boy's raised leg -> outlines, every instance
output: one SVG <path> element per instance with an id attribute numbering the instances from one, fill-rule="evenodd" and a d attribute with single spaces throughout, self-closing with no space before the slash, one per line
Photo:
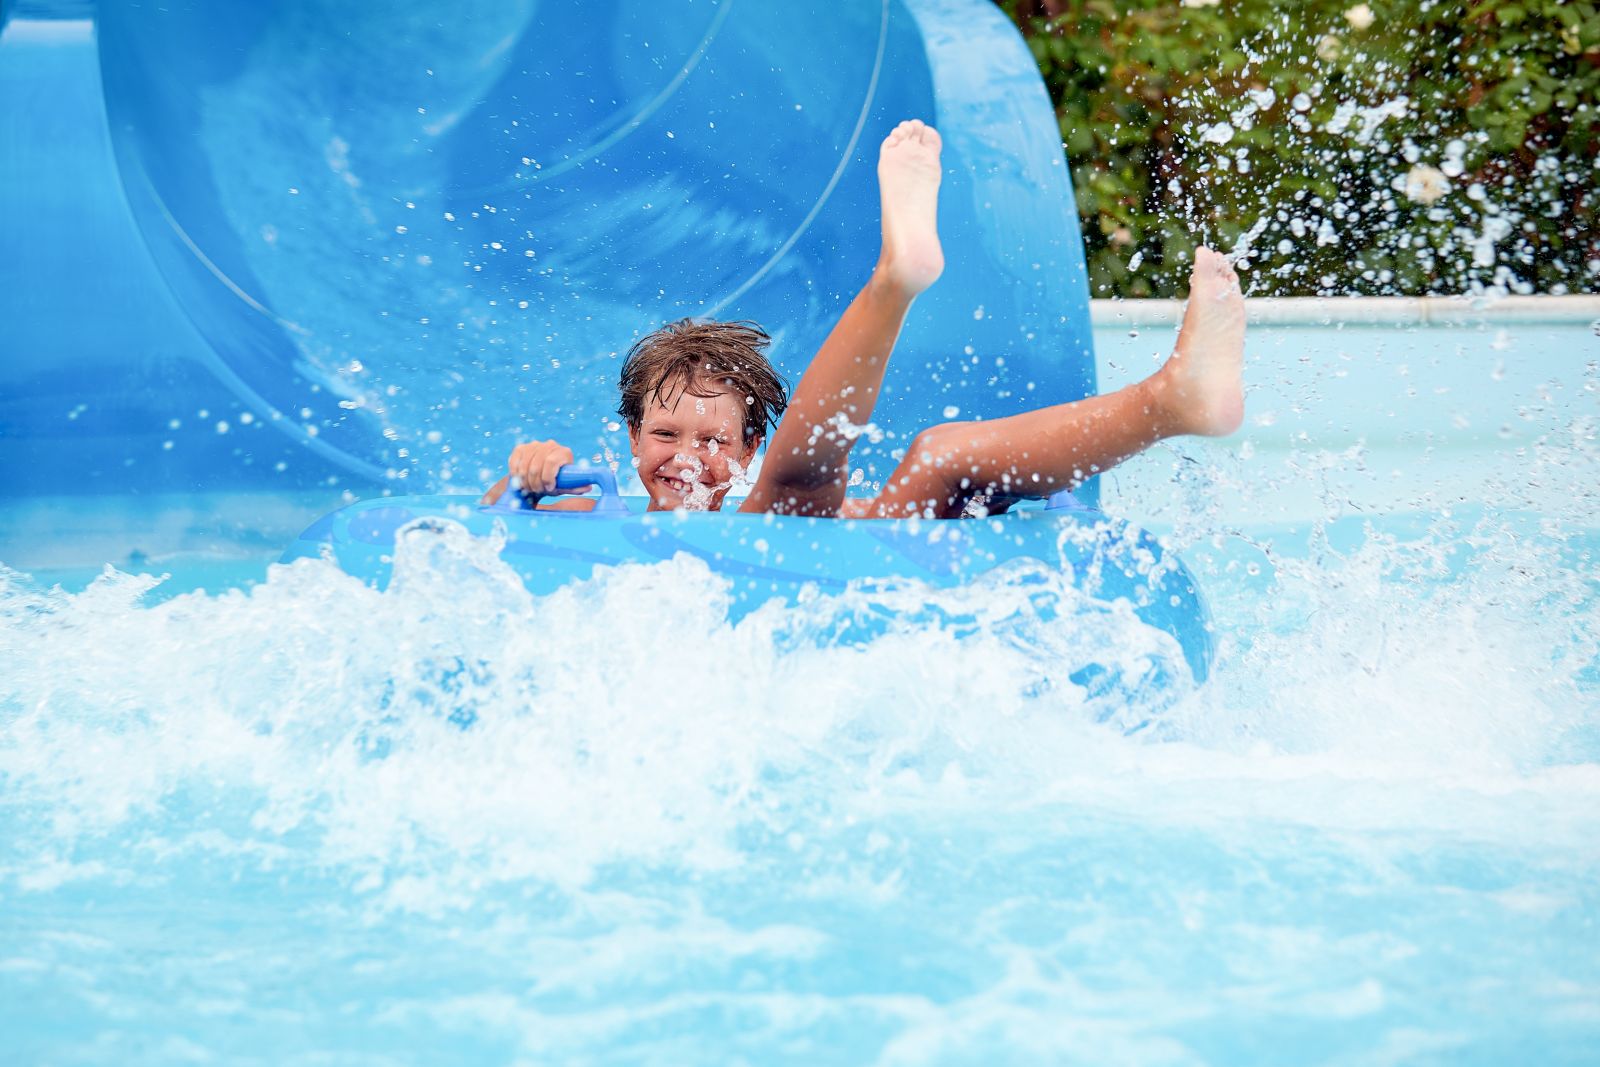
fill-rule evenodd
<path id="1" fill-rule="evenodd" d="M 920 433 L 877 499 L 847 510 L 862 517 L 958 517 L 974 497 L 991 496 L 998 505 L 1075 486 L 1161 440 L 1178 435 L 1224 436 L 1237 430 L 1243 419 L 1242 367 L 1245 312 L 1237 276 L 1225 257 L 1202 247 L 1196 254 L 1188 304 L 1173 354 L 1161 369 L 1144 381 L 1109 394 L 990 421 L 942 424 Z"/>
<path id="2" fill-rule="evenodd" d="M 849 454 L 857 435 L 854 430 L 870 421 L 891 352 L 913 299 L 936 280 L 944 267 L 937 231 L 937 195 L 941 177 L 939 136 L 933 128 L 913 119 L 901 124 L 882 142 L 878 170 L 882 208 L 882 250 L 873 274 L 843 314 L 797 384 L 789 407 L 770 441 L 759 479 L 741 510 L 820 515 L 836 515 L 847 491 Z"/>

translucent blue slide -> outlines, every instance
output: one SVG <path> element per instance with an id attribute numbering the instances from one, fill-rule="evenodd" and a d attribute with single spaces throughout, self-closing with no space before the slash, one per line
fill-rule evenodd
<path id="1" fill-rule="evenodd" d="M 0 492 L 37 492 L 60 480 L 114 490 L 233 485 L 289 488 L 327 479 L 413 491 L 479 488 L 518 435 L 558 436 L 581 451 L 623 447 L 612 410 L 619 357 L 635 336 L 682 315 L 756 319 L 775 335 L 775 360 L 793 381 L 871 265 L 877 252 L 876 146 L 898 119 L 919 116 L 938 124 L 947 144 L 941 223 L 949 270 L 915 308 L 875 421 L 892 436 L 860 457 L 869 477 L 888 472 L 894 442 L 945 418 L 1000 414 L 1092 393 L 1094 378 L 1081 241 L 1055 119 L 1025 44 L 989 0 L 626 0 L 600 8 L 567 0 L 467 0 L 451 5 L 213 0 L 30 2 L 0 5 L 0 91 L 9 102 L 0 134 L 0 311 L 8 325 L 0 368 Z"/>

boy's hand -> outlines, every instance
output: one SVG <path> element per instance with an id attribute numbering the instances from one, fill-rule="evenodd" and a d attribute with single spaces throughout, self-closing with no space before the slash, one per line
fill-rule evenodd
<path id="1" fill-rule="evenodd" d="M 588 486 L 576 489 L 557 489 L 556 478 L 560 468 L 575 461 L 572 450 L 552 440 L 541 442 L 530 442 L 516 446 L 508 459 L 508 471 L 513 489 L 519 487 L 525 494 L 535 499 L 554 494 L 580 494 L 588 491 Z"/>

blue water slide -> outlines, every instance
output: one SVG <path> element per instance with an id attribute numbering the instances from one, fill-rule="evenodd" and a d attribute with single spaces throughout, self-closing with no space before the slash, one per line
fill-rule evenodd
<path id="1" fill-rule="evenodd" d="M 624 0 L 601 7 L 564 0 L 461 0 L 454 4 L 218 0 L 33 2 L 0 5 L 0 91 L 9 102 L 0 129 L 0 491 L 35 492 L 65 478 L 115 488 L 158 488 L 229 481 L 264 488 L 335 476 L 412 491 L 480 486 L 518 435 L 558 436 L 585 453 L 626 447 L 612 413 L 619 359 L 636 336 L 682 315 L 756 319 L 771 331 L 779 368 L 794 381 L 872 265 L 877 252 L 876 145 L 899 118 L 919 116 L 938 124 L 947 145 L 940 220 L 949 269 L 913 310 L 874 421 L 892 435 L 860 458 L 869 476 L 887 473 L 896 441 L 947 417 L 989 417 L 1092 393 L 1095 385 L 1081 240 L 1054 115 L 1025 44 L 989 0 Z"/>

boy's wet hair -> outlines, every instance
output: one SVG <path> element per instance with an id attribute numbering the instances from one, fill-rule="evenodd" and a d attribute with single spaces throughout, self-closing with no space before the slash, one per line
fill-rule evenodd
<path id="1" fill-rule="evenodd" d="M 639 339 L 628 352 L 621 372 L 619 414 L 634 432 L 641 427 L 646 406 L 655 400 L 672 409 L 684 395 L 710 397 L 724 391 L 744 400 L 744 439 L 765 438 L 788 404 L 788 388 L 763 354 L 771 339 L 767 333 L 752 322 L 698 321 L 685 317 Z"/>

